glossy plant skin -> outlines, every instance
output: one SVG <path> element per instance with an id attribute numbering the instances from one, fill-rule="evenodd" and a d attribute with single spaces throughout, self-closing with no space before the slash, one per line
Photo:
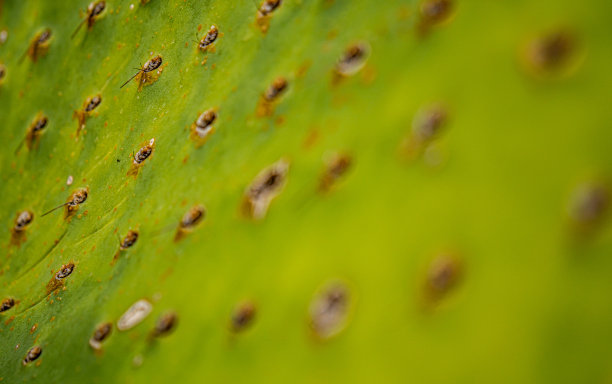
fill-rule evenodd
<path id="1" fill-rule="evenodd" d="M 612 172 L 609 85 L 612 80 L 612 3 L 605 1 L 446 1 L 438 8 L 430 1 L 285 0 L 262 18 L 260 1 L 109 0 L 93 24 L 71 37 L 89 1 L 0 1 L 0 197 L 0 382 L 80 383 L 219 382 L 550 383 L 605 382 L 612 377 L 612 295 L 612 229 L 609 218 Z M 204 111 L 217 113 L 205 142 L 193 140 L 193 125 Z M 78 134 L 73 114 L 96 94 L 102 98 Z M 254 186 L 271 200 L 255 214 L 244 208 Z M 81 189 L 88 196 L 66 215 L 67 207 L 42 216 Z M 141 76 L 119 87 L 157 55 L 164 60 L 140 85 Z M 39 113 L 49 120 L 30 147 L 24 139 Z M 273 165 L 283 164 L 283 178 L 255 183 Z M 32 40 L 48 27 L 53 32 L 32 58 Z M 197 46 L 213 25 L 218 37 L 204 50 Z M 280 92 L 270 91 L 280 78 L 287 82 Z M 137 302 L 136 316 L 121 317 Z M 124 242 L 131 230 L 138 240 Z M 196 221 L 193 208 L 203 213 Z"/>

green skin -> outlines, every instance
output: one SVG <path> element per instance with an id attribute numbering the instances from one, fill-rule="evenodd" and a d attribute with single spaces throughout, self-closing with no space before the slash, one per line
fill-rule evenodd
<path id="1" fill-rule="evenodd" d="M 609 85 L 612 78 L 612 2 L 600 0 L 460 1 L 451 19 L 422 36 L 415 32 L 419 13 L 417 1 L 286 0 L 272 14 L 266 35 L 255 24 L 256 5 L 252 0 L 148 1 L 108 1 L 100 20 L 70 38 L 88 1 L 3 1 L 0 13 L 0 29 L 8 30 L 8 40 L 0 46 L 0 61 L 7 69 L 0 83 L 0 181 L 1 210 L 0 299 L 13 296 L 18 304 L 0 315 L 0 377 L 4 382 L 79 383 L 219 382 L 304 383 L 360 382 L 409 383 L 596 383 L 611 379 L 612 343 L 612 227 L 603 219 L 588 236 L 577 237 L 567 211 L 574 188 L 584 182 L 612 175 Z M 571 70 L 561 76 L 536 76 L 522 64 L 521 49 L 535 36 L 561 25 L 570 28 L 578 37 Z M 345 328 L 323 341 L 309 329 L 309 306 L 318 289 L 334 278 L 345 282 L 350 294 Z M 245 191 L 260 172 L 283 157 L 289 164 L 286 183 L 261 220 L 248 219 L 241 210 Z M 448 121 L 426 154 L 408 161 L 399 151 L 420 108 L 440 102 L 448 109 Z M 425 287 L 431 261 L 448 250 L 461 262 L 456 284 L 432 296 Z M 356 41 L 366 41 L 372 51 L 363 69 L 353 76 L 334 83 L 333 69 L 342 53 Z M 163 72 L 157 81 L 138 90 L 137 80 L 119 88 L 152 53 L 163 56 Z M 325 192 L 319 189 L 327 158 L 336 152 L 351 155 L 351 168 Z M 144 298 L 154 304 L 151 314 L 129 331 L 117 331 L 116 322 L 133 303 Z M 190 128 L 201 112 L 216 107 L 215 132 L 199 147 L 190 137 Z M 281 75 L 289 81 L 288 89 L 274 102 L 270 116 L 257 116 L 257 105 L 268 86 Z M 47 52 L 34 63 L 28 58 L 17 64 L 33 36 L 47 26 L 53 31 Z M 235 307 L 248 299 L 256 306 L 256 314 L 250 327 L 234 335 L 229 324 Z M 36 146 L 14 153 L 39 110 L 50 119 Z M 176 229 L 185 212 L 198 203 L 206 207 L 206 218 L 176 241 Z M 103 97 L 77 140 L 73 112 L 96 93 Z M 80 188 L 89 187 L 88 198 L 68 220 L 63 209 L 41 217 Z M 10 243 L 15 214 L 27 208 L 35 214 L 18 246 Z M 179 316 L 173 333 L 150 340 L 157 318 L 171 310 Z M 87 343 L 97 325 L 112 321 L 113 329 L 97 354 Z M 199 51 L 193 37 L 202 38 L 214 23 L 221 31 L 213 50 Z M 155 137 L 154 151 L 133 176 L 131 156 Z M 53 293 L 47 292 L 55 273 L 71 261 L 76 266 Z M 140 231 L 136 244 L 117 255 L 120 240 L 131 228 Z M 21 361 L 35 344 L 43 348 L 39 358 L 25 367 Z"/>

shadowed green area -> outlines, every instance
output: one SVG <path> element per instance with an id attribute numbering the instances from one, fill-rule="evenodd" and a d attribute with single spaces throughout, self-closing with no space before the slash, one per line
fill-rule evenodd
<path id="1" fill-rule="evenodd" d="M 283 382 L 569 383 L 611 382 L 612 302 L 612 228 L 606 220 L 589 237 L 576 237 L 566 211 L 574 189 L 582 183 L 612 175 L 610 87 L 612 83 L 612 3 L 604 1 L 458 1 L 452 17 L 422 37 L 415 31 L 419 13 L 418 1 L 287 0 L 272 14 L 269 32 L 263 34 L 254 22 L 258 5 L 251 0 L 109 1 L 102 17 L 70 39 L 87 1 L 1 1 L 0 28 L 9 34 L 0 48 L 0 61 L 7 69 L 0 86 L 0 208 L 0 299 L 13 296 L 19 303 L 0 315 L 0 377 L 5 382 L 124 383 L 175 382 Z M 567 77 L 537 79 L 521 65 L 521 48 L 534 37 L 560 26 L 576 33 L 579 64 Z M 308 326 L 308 308 L 317 289 L 334 278 L 348 282 L 352 306 L 345 330 L 329 340 L 316 340 Z M 448 122 L 430 150 L 441 162 L 434 164 L 426 156 L 409 162 L 399 150 L 419 109 L 440 102 L 448 108 Z M 261 170 L 283 158 L 290 163 L 286 185 L 261 221 L 245 219 L 240 210 L 245 190 Z M 464 266 L 461 282 L 433 311 L 423 308 L 423 286 L 431 260 L 446 250 L 456 253 Z M 135 302 L 144 297 L 153 303 L 153 312 L 135 328 L 121 333 L 115 327 L 98 354 L 87 343 L 98 324 L 116 320 Z M 372 47 L 368 62 L 358 74 L 333 85 L 333 69 L 344 50 L 360 40 Z M 318 190 L 327 159 L 334 153 L 350 153 L 353 165 L 327 194 Z M 119 86 L 156 53 L 165 60 L 160 80 L 139 90 L 135 80 L 120 90 Z M 262 93 L 279 75 L 287 78 L 289 85 L 271 116 L 257 117 L 256 110 Z M 189 137 L 191 124 L 208 108 L 217 108 L 216 132 L 198 149 Z M 244 300 L 253 300 L 258 310 L 252 327 L 234 336 L 228 329 L 233 309 Z M 173 241 L 182 214 L 197 203 L 206 206 L 207 218 L 180 242 Z M 41 218 L 42 213 L 62 203 L 78 187 L 89 187 L 89 197 L 69 222 L 60 210 Z M 36 62 L 19 60 L 35 34 L 47 26 L 53 33 L 48 52 Z M 39 110 L 50 119 L 37 148 L 15 151 Z M 78 139 L 73 114 L 88 97 L 100 93 L 103 99 Z M 154 341 L 147 340 L 158 316 L 171 310 L 179 316 L 174 333 Z M 16 214 L 26 208 L 36 214 L 20 247 L 10 243 Z M 127 176 L 132 154 L 155 137 L 155 149 L 135 178 Z M 62 291 L 48 294 L 45 287 L 62 265 L 69 262 L 76 264 Z M 195 45 L 213 23 L 221 32 L 213 50 L 202 54 Z M 139 240 L 111 265 L 122 237 L 131 229 L 139 229 Z M 21 361 L 34 344 L 44 350 L 39 359 L 25 367 Z"/>

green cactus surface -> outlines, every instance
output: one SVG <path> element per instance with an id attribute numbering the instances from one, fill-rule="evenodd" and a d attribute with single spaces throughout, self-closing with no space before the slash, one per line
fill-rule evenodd
<path id="1" fill-rule="evenodd" d="M 612 383 L 612 228 L 607 217 L 612 188 L 612 72 L 612 2 L 601 0 L 477 1 L 457 0 L 181 0 L 35 1 L 0 0 L 0 301 L 0 383 L 152 383 Z"/>

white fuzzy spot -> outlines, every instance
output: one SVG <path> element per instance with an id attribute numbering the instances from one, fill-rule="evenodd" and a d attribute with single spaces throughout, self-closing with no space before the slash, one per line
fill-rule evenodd
<path id="1" fill-rule="evenodd" d="M 132 361 L 133 366 L 138 367 L 139 367 L 142 365 L 143 361 L 143 356 L 139 354 L 139 355 L 134 356 L 133 360 Z"/>
<path id="2" fill-rule="evenodd" d="M 94 349 L 96 350 L 100 350 L 101 348 L 101 344 L 100 342 L 95 340 L 96 339 L 91 338 L 89 341 L 89 345 Z"/>
<path id="3" fill-rule="evenodd" d="M 247 188 L 246 195 L 247 199 L 250 204 L 251 215 L 256 221 L 264 218 L 271 202 L 283 189 L 287 172 L 289 168 L 289 164 L 286 160 L 281 159 L 259 173 L 252 184 Z M 276 175 L 277 181 L 272 185 L 266 185 L 272 173 Z"/>
<path id="4" fill-rule="evenodd" d="M 338 281 L 333 283 L 328 283 L 326 287 L 320 291 L 310 304 L 309 312 L 310 312 L 311 327 L 317 336 L 323 339 L 327 339 L 339 333 L 346 325 L 348 313 L 349 301 L 349 293 L 347 287 Z"/>
<path id="5" fill-rule="evenodd" d="M 71 175 L 69 175 L 67 179 L 66 183 L 68 186 L 72 185 L 73 181 L 73 176 Z"/>
<path id="6" fill-rule="evenodd" d="M 149 315 L 152 310 L 152 304 L 146 300 L 142 299 L 133 304 L 120 318 L 117 323 L 117 330 L 122 331 L 129 330 L 141 322 Z"/>

